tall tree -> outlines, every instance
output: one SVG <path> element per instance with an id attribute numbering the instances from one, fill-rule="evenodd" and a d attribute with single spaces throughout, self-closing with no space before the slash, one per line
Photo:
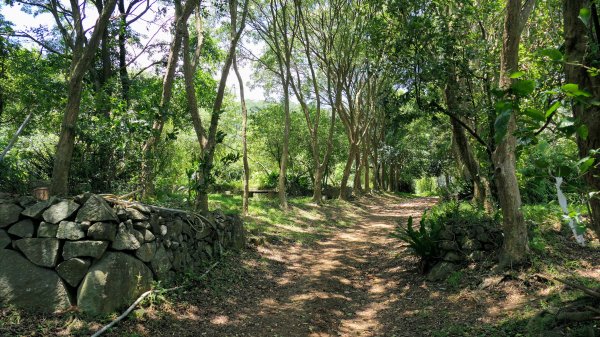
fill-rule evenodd
<path id="1" fill-rule="evenodd" d="M 600 107 L 596 104 L 590 104 L 590 100 L 600 100 L 600 78 L 590 71 L 599 58 L 598 47 L 600 43 L 600 26 L 598 17 L 597 2 L 586 0 L 563 0 L 565 51 L 565 70 L 567 83 L 579 85 L 577 86 L 592 96 L 587 99 L 574 99 L 572 103 L 573 115 L 579 122 L 586 126 L 588 131 L 586 137 L 578 134 L 577 141 L 580 156 L 583 158 L 591 155 L 595 160 L 595 164 L 586 172 L 584 177 L 590 188 L 591 193 L 600 191 L 600 152 L 593 155 L 590 151 L 600 149 Z M 600 237 L 600 194 L 593 194 L 589 201 L 592 215 L 591 227 Z"/>
<path id="2" fill-rule="evenodd" d="M 90 66 L 103 34 L 116 4 L 116 0 L 108 0 L 98 18 L 94 27 L 90 38 L 86 39 L 86 31 L 83 27 L 83 17 L 80 5 L 77 0 L 71 0 L 71 12 L 73 19 L 75 34 L 72 51 L 71 64 L 69 72 L 67 103 L 62 123 L 60 136 L 56 151 L 52 177 L 51 193 L 58 195 L 68 194 L 68 189 L 69 175 L 76 133 L 76 128 L 80 107 L 83 88 L 83 78 Z"/>
<path id="3" fill-rule="evenodd" d="M 335 110 L 332 110 L 330 120 L 330 131 L 327 138 L 325 153 L 321 155 L 322 142 L 319 136 L 319 132 L 322 113 L 322 103 L 321 90 L 317 70 L 314 59 L 315 58 L 313 50 L 321 48 L 318 46 L 313 46 L 313 40 L 316 43 L 324 43 L 316 38 L 314 29 L 316 16 L 309 17 L 315 8 L 309 6 L 309 3 L 305 1 L 295 0 L 295 16 L 299 23 L 299 36 L 298 40 L 302 48 L 301 57 L 301 62 L 295 62 L 292 77 L 290 82 L 294 93 L 301 106 L 309 132 L 311 150 L 314 168 L 313 173 L 313 202 L 320 203 L 322 199 L 322 184 L 325 170 L 332 152 L 332 140 L 336 117 Z M 314 109 L 314 115 L 310 105 L 308 95 L 303 92 L 304 87 L 308 87 L 312 98 L 312 106 Z M 302 74 L 299 68 L 302 67 L 297 63 L 301 63 L 303 67 L 308 64 L 308 74 Z M 302 81 L 303 77 L 308 84 L 305 86 Z"/>
<path id="4" fill-rule="evenodd" d="M 237 58 L 234 58 L 233 67 L 238 81 L 239 87 L 240 101 L 242 116 L 242 136 L 242 149 L 243 171 L 243 180 L 242 211 L 243 215 L 248 215 L 249 199 L 249 180 L 250 172 L 248 160 L 247 137 L 247 109 L 246 105 L 243 80 L 239 71 L 237 63 Z"/>
<path id="5" fill-rule="evenodd" d="M 154 195 L 154 157 L 155 150 L 160 140 L 164 126 L 168 118 L 173 89 L 173 85 L 175 78 L 175 71 L 178 63 L 183 37 L 187 29 L 187 22 L 194 9 L 198 5 L 198 0 L 187 0 L 183 7 L 180 0 L 175 0 L 175 7 L 174 30 L 167 63 L 167 67 L 164 73 L 161 97 L 158 109 L 159 113 L 158 117 L 154 120 L 150 136 L 146 141 L 143 147 L 143 154 L 140 183 L 142 187 L 142 194 L 144 197 Z"/>
<path id="6" fill-rule="evenodd" d="M 503 224 L 504 240 L 500 266 L 508 267 L 526 262 L 529 251 L 529 246 L 526 226 L 521 208 L 521 196 L 516 175 L 516 111 L 511 108 L 504 112 L 506 116 L 506 133 L 499 141 L 495 150 L 492 155 L 496 185 L 498 192 L 498 197 L 503 217 Z M 523 8 L 521 0 L 507 0 L 506 13 L 504 21 L 503 40 L 501 56 L 499 86 L 502 90 L 509 91 L 513 82 L 511 75 L 519 70 L 519 48 L 521 33 L 529 16 L 531 8 L 526 4 Z M 501 131 L 496 128 L 496 135 Z M 530 4 L 533 0 L 527 0 Z"/>
<path id="7" fill-rule="evenodd" d="M 253 18 L 252 23 L 254 28 L 267 45 L 268 50 L 275 58 L 276 65 L 273 66 L 263 63 L 270 71 L 277 75 L 282 86 L 284 119 L 283 138 L 283 143 L 279 171 L 278 183 L 277 187 L 280 207 L 284 209 L 288 208 L 286 185 L 286 180 L 289 157 L 289 140 L 291 119 L 290 116 L 290 88 L 292 80 L 291 73 L 292 56 L 294 45 L 298 32 L 298 20 L 293 16 L 294 10 L 293 2 L 289 0 L 269 0 L 264 3 L 256 2 L 257 16 Z"/>
<path id="8" fill-rule="evenodd" d="M 222 141 L 223 137 L 218 131 L 219 120 L 222 113 L 223 103 L 228 75 L 235 58 L 237 47 L 245 28 L 249 5 L 249 0 L 244 0 L 241 7 L 241 16 L 238 21 L 239 4 L 237 0 L 229 0 L 230 22 L 230 37 L 229 46 L 225 60 L 221 70 L 221 75 L 216 96 L 211 113 L 209 127 L 206 133 L 206 141 L 202 149 L 201 158 L 198 172 L 197 185 L 199 188 L 196 195 L 195 208 L 204 213 L 208 213 L 208 188 L 210 183 L 216 145 Z"/>

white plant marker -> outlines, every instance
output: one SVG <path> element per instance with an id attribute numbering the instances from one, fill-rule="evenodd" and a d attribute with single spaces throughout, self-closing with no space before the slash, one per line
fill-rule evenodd
<path id="1" fill-rule="evenodd" d="M 577 242 L 581 247 L 585 246 L 585 239 L 582 234 L 578 233 L 576 223 L 580 223 L 579 222 L 578 216 L 573 217 L 569 216 L 569 213 L 567 205 L 567 201 L 565 196 L 560 187 L 563 181 L 563 177 L 555 177 L 556 182 L 555 183 L 559 204 L 564 214 L 563 217 L 569 220 L 569 226 L 571 229 Z"/>

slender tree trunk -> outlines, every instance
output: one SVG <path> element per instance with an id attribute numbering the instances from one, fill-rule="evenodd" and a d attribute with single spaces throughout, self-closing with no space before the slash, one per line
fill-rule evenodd
<path id="1" fill-rule="evenodd" d="M 240 100 L 242 115 L 242 141 L 243 163 L 243 167 L 244 171 L 243 176 L 243 205 L 242 209 L 244 215 L 248 215 L 249 186 L 249 177 L 250 173 L 249 168 L 247 152 L 247 111 L 245 99 L 244 90 L 243 80 L 238 69 L 237 62 L 236 58 L 234 56 L 233 67 L 234 71 L 236 75 L 239 85 L 240 95 Z"/>
<path id="2" fill-rule="evenodd" d="M 600 78 L 590 75 L 586 68 L 591 63 L 598 59 L 598 54 L 593 54 L 592 44 L 599 45 L 600 29 L 598 23 L 597 5 L 588 0 L 563 0 L 564 26 L 566 60 L 565 64 L 566 82 L 577 84 L 580 89 L 592 94 L 592 99 L 600 100 Z M 588 136 L 584 138 L 578 135 L 577 140 L 580 157 L 584 158 L 590 155 L 590 150 L 600 149 L 600 108 L 595 105 L 574 101 L 572 105 L 573 114 L 576 119 L 588 128 Z M 592 193 L 600 191 L 600 155 L 596 154 L 594 166 L 583 176 Z M 596 195 L 589 200 L 591 212 L 591 228 L 600 238 L 600 195 Z M 597 35 L 591 35 L 579 16 L 581 8 L 591 9 L 592 20 L 590 20 Z"/>
<path id="3" fill-rule="evenodd" d="M 205 133 L 199 113 L 198 105 L 194 83 L 194 79 L 196 71 L 196 66 L 192 60 L 190 48 L 189 34 L 187 24 L 186 25 L 183 34 L 183 62 L 185 89 L 186 93 L 187 107 L 201 152 L 203 152 L 207 140 L 206 139 Z M 200 48 L 202 46 L 197 46 L 196 49 Z"/>
<path id="4" fill-rule="evenodd" d="M 125 10 L 125 5 L 124 0 L 118 0 L 118 8 L 120 16 L 119 29 L 118 39 L 119 55 L 119 72 L 121 84 L 121 95 L 122 99 L 126 102 L 128 108 L 130 104 L 129 90 L 130 92 L 130 82 L 129 75 L 127 70 L 126 53 L 127 22 L 127 18 Z"/>
<path id="5" fill-rule="evenodd" d="M 287 166 L 289 155 L 289 137 L 291 120 L 290 118 L 289 95 L 289 76 L 284 82 L 284 87 L 283 85 L 284 93 L 284 130 L 282 151 L 281 162 L 279 173 L 278 184 L 278 194 L 280 207 L 287 210 L 288 206 L 286 192 L 286 182 Z"/>
<path id="6" fill-rule="evenodd" d="M 238 1 L 232 0 L 229 4 L 230 8 L 231 22 L 231 39 L 229 47 L 222 70 L 216 97 L 211 114 L 210 122 L 206 144 L 203 150 L 203 154 L 198 173 L 198 185 L 200 186 L 196 196 L 195 207 L 203 213 L 207 214 L 209 210 L 208 203 L 209 182 L 214 160 L 214 155 L 217 143 L 220 141 L 217 137 L 219 120 L 222 113 L 223 103 L 228 75 L 235 58 L 237 46 L 245 26 L 248 9 L 249 0 L 244 0 L 241 20 L 238 26 L 237 15 Z"/>
<path id="7" fill-rule="evenodd" d="M 382 190 L 385 191 L 389 191 L 389 185 L 387 177 L 388 177 L 386 167 L 389 171 L 389 167 L 388 169 L 387 166 L 382 160 L 381 169 L 381 178 Z"/>
<path id="8" fill-rule="evenodd" d="M 378 192 L 381 188 L 379 179 L 379 175 L 380 165 L 377 151 L 376 149 L 371 153 L 373 153 L 372 160 L 374 165 L 373 170 L 373 188 Z"/>
<path id="9" fill-rule="evenodd" d="M 502 209 L 504 239 L 503 250 L 499 267 L 508 267 L 521 264 L 526 261 L 529 251 L 527 229 L 521 209 L 521 198 L 516 175 L 516 160 L 515 156 L 516 148 L 516 138 L 514 134 L 516 130 L 516 118 L 514 112 L 510 116 L 506 135 L 497 146 L 492 156 L 494 165 L 496 183 L 500 205 Z M 501 57 L 500 80 L 500 88 L 505 90 L 509 88 L 512 82 L 509 75 L 518 70 L 518 52 L 520 37 L 520 28 L 521 0 L 507 0 L 507 11 L 504 23 L 503 44 Z"/>
<path id="10" fill-rule="evenodd" d="M 33 111 L 30 111 L 24 120 L 3 151 L 0 155 L 0 162 L 2 162 L 7 154 L 14 145 L 16 142 L 18 138 L 29 122 L 33 114 Z"/>
<path id="11" fill-rule="evenodd" d="M 114 9 L 116 4 L 116 0 L 108 0 L 103 10 L 98 19 L 86 46 L 83 45 L 84 43 L 85 32 L 81 26 L 81 17 L 77 13 L 74 18 L 77 23 L 77 46 L 73 52 L 68 83 L 68 94 L 66 107 L 62 122 L 60 135 L 55 156 L 52 177 L 51 193 L 55 195 L 64 195 L 68 193 L 68 183 L 72 157 L 74 147 L 76 126 L 81 102 L 81 98 L 83 87 L 83 77 L 88 70 L 92 62 L 94 54 L 98 48 L 102 34 Z M 72 8 L 74 12 L 78 13 L 78 9 Z"/>
<path id="12" fill-rule="evenodd" d="M 360 147 L 361 146 L 357 145 L 357 149 L 355 153 L 355 166 L 354 185 L 354 189 L 353 187 L 354 194 L 358 196 L 362 194 L 362 169 L 361 152 Z"/>
<path id="13" fill-rule="evenodd" d="M 143 155 L 140 181 L 142 188 L 142 197 L 155 195 L 154 172 L 155 151 L 160 140 L 165 122 L 166 123 L 171 99 L 176 67 L 178 63 L 184 32 L 187 21 L 197 4 L 197 0 L 188 0 L 182 9 L 180 0 L 176 2 L 175 29 L 172 43 L 171 43 L 166 72 L 163 78 L 163 83 L 160 103 L 158 108 L 160 116 L 153 123 L 151 133 L 143 148 Z"/>
<path id="14" fill-rule="evenodd" d="M 351 169 L 355 158 L 355 154 L 358 150 L 355 144 L 351 143 L 346 164 L 344 168 L 342 179 L 340 185 L 340 193 L 339 198 L 343 200 L 348 200 L 349 197 L 346 192 L 348 181 L 350 174 Z"/>
<path id="15" fill-rule="evenodd" d="M 394 182 L 395 168 L 395 164 L 390 164 L 388 170 L 388 191 L 391 192 L 395 192 L 395 187 L 396 189 Z"/>
<path id="16" fill-rule="evenodd" d="M 399 173 L 398 166 L 396 165 L 394 165 L 393 174 L 393 191 L 395 192 L 399 192 Z"/>
<path id="17" fill-rule="evenodd" d="M 493 212 L 493 207 L 491 202 L 489 193 L 490 189 L 487 179 L 481 175 L 479 163 L 477 161 L 472 151 L 471 146 L 467 138 L 463 127 L 455 121 L 451 120 L 453 138 L 455 142 L 457 152 L 460 157 L 460 162 L 463 163 L 470 178 L 473 182 L 474 188 L 473 202 L 482 207 L 489 213 Z"/>
<path id="18" fill-rule="evenodd" d="M 363 144 L 363 153 L 362 160 L 363 158 L 364 178 L 364 192 L 368 194 L 369 192 L 370 194 L 370 172 L 369 163 L 368 146 L 368 142 L 365 141 Z"/>

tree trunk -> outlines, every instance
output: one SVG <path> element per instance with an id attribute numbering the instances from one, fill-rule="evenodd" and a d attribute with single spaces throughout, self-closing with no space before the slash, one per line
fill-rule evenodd
<path id="1" fill-rule="evenodd" d="M 33 114 L 33 111 L 30 111 L 24 120 L 3 151 L 0 155 L 0 162 L 2 162 L 7 154 L 14 145 L 16 142 L 18 138 L 29 122 Z"/>
<path id="2" fill-rule="evenodd" d="M 217 143 L 222 140 L 217 138 L 219 120 L 222 113 L 223 103 L 228 75 L 235 58 L 237 45 L 244 29 L 248 10 L 248 6 L 249 0 L 244 1 L 242 16 L 238 27 L 237 18 L 237 12 L 238 2 L 233 0 L 229 4 L 230 8 L 231 22 L 231 39 L 229 47 L 222 70 L 216 97 L 213 105 L 206 144 L 203 150 L 202 158 L 198 172 L 198 184 L 200 187 L 197 192 L 195 206 L 202 214 L 207 214 L 209 210 L 208 203 L 209 182 L 214 160 L 214 155 Z"/>
<path id="3" fill-rule="evenodd" d="M 394 177 L 395 165 L 391 164 L 390 163 L 388 170 L 388 192 L 395 192 L 394 179 Z"/>
<path id="4" fill-rule="evenodd" d="M 398 167 L 399 166 L 395 165 L 393 167 L 393 192 L 399 192 L 399 176 Z"/>
<path id="5" fill-rule="evenodd" d="M 459 123 L 452 119 L 451 120 L 453 139 L 456 145 L 456 149 L 462 163 L 463 163 L 470 178 L 473 182 L 474 188 L 473 202 L 479 206 L 483 206 L 485 210 L 489 213 L 493 212 L 493 207 L 491 201 L 490 188 L 487 179 L 481 175 L 479 163 L 477 161 L 472 151 L 471 146 L 467 138 L 463 127 Z"/>
<path id="6" fill-rule="evenodd" d="M 379 173 L 380 165 L 377 150 L 376 150 L 372 152 L 374 153 L 372 158 L 374 166 L 373 169 L 373 188 L 377 191 L 381 189 L 379 178 Z"/>
<path id="7" fill-rule="evenodd" d="M 382 159 L 381 166 L 381 175 L 380 173 L 381 187 L 382 191 L 387 191 L 388 189 L 386 170 L 386 166 L 384 161 Z"/>
<path id="8" fill-rule="evenodd" d="M 288 208 L 287 198 L 286 193 L 286 182 L 287 166 L 289 154 L 289 137 L 291 120 L 290 118 L 289 95 L 289 76 L 284 82 L 284 87 L 283 85 L 284 93 L 284 134 L 282 150 L 281 163 L 279 172 L 278 185 L 278 194 L 280 207 L 284 210 Z"/>
<path id="9" fill-rule="evenodd" d="M 364 142 L 363 145 L 363 153 L 362 160 L 363 158 L 364 178 L 364 192 L 368 194 L 369 192 L 370 194 L 370 170 L 369 163 L 368 146 L 368 142 Z"/>
<path id="10" fill-rule="evenodd" d="M 360 146 L 356 146 L 357 149 L 355 153 L 355 166 L 354 185 L 353 190 L 355 195 L 358 196 L 362 194 L 362 166 L 361 155 Z"/>
<path id="11" fill-rule="evenodd" d="M 189 113 L 199 146 L 201 153 L 206 145 L 206 138 L 205 133 L 199 113 L 198 105 L 196 96 L 196 92 L 194 84 L 194 79 L 196 71 L 196 66 L 192 60 L 192 57 L 189 44 L 189 35 L 187 23 L 183 32 L 183 61 L 184 77 L 186 96 L 188 113 Z M 197 44 L 196 49 L 199 49 L 201 46 Z"/>
<path id="12" fill-rule="evenodd" d="M 350 174 L 351 169 L 355 158 L 355 152 L 358 150 L 355 145 L 351 142 L 348 155 L 346 164 L 344 168 L 342 179 L 340 185 L 339 198 L 343 200 L 348 200 L 348 196 L 346 193 L 347 185 Z"/>
<path id="13" fill-rule="evenodd" d="M 116 0 L 108 0 L 104 7 L 102 12 L 97 20 L 87 46 L 83 46 L 85 35 L 83 27 L 78 27 L 77 32 L 77 46 L 73 52 L 71 63 L 68 85 L 68 92 L 67 103 L 61 127 L 61 131 L 55 156 L 52 176 L 51 193 L 54 195 L 64 195 L 68 193 L 68 183 L 72 157 L 74 147 L 76 126 L 81 102 L 81 98 L 83 87 L 83 78 L 92 63 L 93 57 L 98 47 L 103 32 L 116 5 Z M 78 12 L 73 16 L 77 26 L 81 26 L 81 20 L 78 9 L 72 8 L 74 12 Z"/>
<path id="14" fill-rule="evenodd" d="M 188 0 L 182 10 L 180 1 L 176 2 L 175 29 L 172 43 L 171 43 L 166 72 L 163 78 L 163 83 L 161 96 L 161 100 L 159 104 L 159 118 L 153 122 L 152 131 L 143 148 L 143 155 L 140 181 L 142 188 L 142 197 L 151 196 L 155 194 L 154 178 L 154 152 L 160 140 L 165 122 L 166 122 L 171 99 L 176 67 L 178 62 L 186 23 L 193 10 L 196 6 L 198 0 Z"/>
<path id="15" fill-rule="evenodd" d="M 563 0 L 565 47 L 566 60 L 565 64 L 566 82 L 578 85 L 580 89 L 592 94 L 592 99 L 600 100 L 600 78 L 593 76 L 587 71 L 586 66 L 591 66 L 591 63 L 598 59 L 598 55 L 592 55 L 594 49 L 590 45 L 600 43 L 600 28 L 595 23 L 597 19 L 597 5 L 588 0 Z M 581 102 L 573 101 L 572 106 L 573 114 L 577 121 L 588 127 L 588 136 L 585 138 L 578 135 L 577 140 L 580 158 L 589 156 L 591 150 L 600 149 L 600 108 L 595 105 L 591 105 Z M 583 177 L 592 192 L 600 192 L 600 155 L 596 154 L 595 163 Z M 589 200 L 591 212 L 591 228 L 600 238 L 600 195 L 595 195 Z M 591 9 L 596 36 L 590 36 L 589 31 L 578 16 L 582 8 Z"/>
<path id="16" fill-rule="evenodd" d="M 121 84 L 121 95 L 122 99 L 126 102 L 126 106 L 129 107 L 130 103 L 129 90 L 130 92 L 130 82 L 129 75 L 127 70 L 126 55 L 126 47 L 127 25 L 127 18 L 125 8 L 124 0 L 118 0 L 118 8 L 120 16 L 119 29 L 118 39 L 119 53 L 119 72 Z"/>
<path id="17" fill-rule="evenodd" d="M 239 72 L 236 59 L 234 56 L 233 67 L 234 71 L 236 75 L 240 88 L 240 100 L 242 115 L 242 140 L 243 162 L 243 203 L 242 205 L 243 215 L 248 215 L 249 187 L 249 173 L 250 175 L 249 166 L 247 152 L 247 111 L 245 99 L 244 90 L 243 80 Z"/>
<path id="18" fill-rule="evenodd" d="M 521 209 L 521 198 L 516 175 L 516 160 L 515 156 L 516 148 L 516 138 L 514 134 L 516 127 L 516 119 L 514 111 L 509 118 L 506 136 L 497 145 L 492 157 L 494 166 L 496 185 L 498 189 L 498 196 L 503 216 L 503 222 L 504 242 L 499 267 L 508 267 L 521 264 L 526 261 L 529 251 L 527 229 Z M 512 82 L 510 75 L 518 70 L 518 51 L 520 39 L 520 24 L 519 19 L 521 12 L 521 0 L 507 0 L 507 11 L 504 23 L 503 42 L 501 58 L 500 79 L 500 89 L 507 90 Z"/>

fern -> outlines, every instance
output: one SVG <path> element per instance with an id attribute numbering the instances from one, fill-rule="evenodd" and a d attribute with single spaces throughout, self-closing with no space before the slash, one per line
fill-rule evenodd
<path id="1" fill-rule="evenodd" d="M 440 233 L 444 228 L 443 222 L 435 221 L 429 221 L 426 212 L 421 219 L 418 231 L 413 226 L 413 217 L 409 217 L 406 228 L 398 227 L 395 236 L 408 243 L 410 247 L 419 258 L 420 256 L 424 269 L 432 263 L 440 258 L 441 252 L 439 245 L 439 239 Z"/>

